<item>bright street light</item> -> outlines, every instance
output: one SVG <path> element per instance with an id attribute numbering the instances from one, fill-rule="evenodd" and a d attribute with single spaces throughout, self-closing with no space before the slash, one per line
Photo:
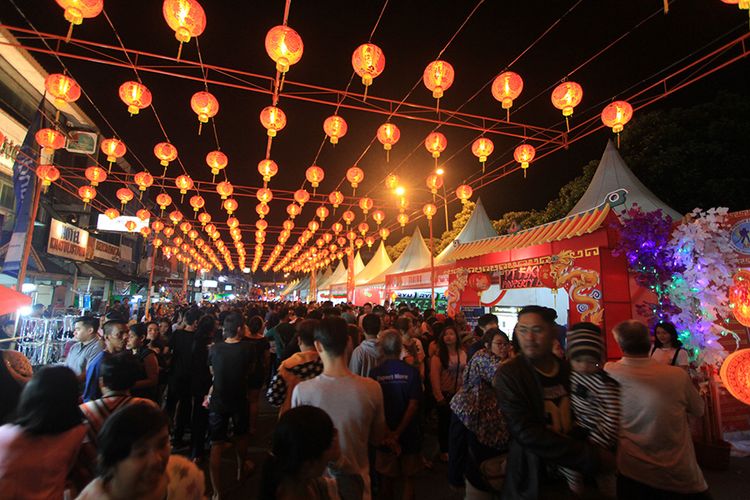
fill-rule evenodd
<path id="1" fill-rule="evenodd" d="M 403 196 L 405 193 L 405 188 L 402 186 L 397 186 L 395 190 L 396 195 L 401 196 Z"/>
<path id="2" fill-rule="evenodd" d="M 438 167 L 435 172 L 438 175 L 444 175 L 445 171 L 442 167 Z"/>

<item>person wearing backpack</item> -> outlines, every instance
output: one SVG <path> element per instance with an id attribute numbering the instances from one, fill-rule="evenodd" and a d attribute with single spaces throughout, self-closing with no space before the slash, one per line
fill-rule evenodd
<path id="1" fill-rule="evenodd" d="M 687 352 L 682 346 L 682 342 L 679 340 L 675 325 L 669 322 L 660 322 L 654 328 L 654 342 L 649 356 L 658 363 L 666 365 L 678 366 L 686 370 L 689 368 L 689 357 Z"/>

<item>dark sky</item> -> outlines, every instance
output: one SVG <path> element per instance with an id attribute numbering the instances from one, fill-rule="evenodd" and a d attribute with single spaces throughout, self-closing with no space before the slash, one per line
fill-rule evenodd
<path id="1" fill-rule="evenodd" d="M 584 87 L 584 97 L 571 122 L 599 114 L 604 103 L 629 88 L 641 89 L 641 82 L 727 33 L 726 42 L 740 35 L 748 14 L 716 0 L 674 0 L 668 15 L 658 14 L 636 28 L 644 19 L 661 8 L 662 1 L 584 0 L 511 68 L 524 78 L 524 90 L 511 117 L 515 121 L 563 130 L 560 112 L 551 105 L 548 92 L 528 102 L 624 33 L 632 32 L 570 77 Z M 441 108 L 456 109 L 502 69 L 576 2 L 555 0 L 526 0 L 519 2 L 486 0 L 442 56 L 455 67 L 456 81 L 441 101 Z M 372 41 L 382 48 L 387 58 L 386 69 L 369 90 L 371 95 L 401 100 L 476 5 L 474 1 L 441 0 L 423 1 L 390 0 Z M 351 53 L 357 45 L 366 42 L 384 2 L 295 0 L 291 5 L 289 25 L 298 31 L 306 44 L 303 59 L 288 73 L 288 79 L 343 90 L 351 74 Z M 282 21 L 284 1 L 251 2 L 203 0 L 208 22 L 200 43 L 204 62 L 272 76 L 275 68 L 262 47 L 267 30 Z M 600 157 L 609 134 L 604 130 L 531 166 L 527 180 L 518 172 L 478 191 L 491 218 L 498 218 L 506 211 L 544 207 L 564 183 L 578 175 L 586 162 Z M 259 186 L 256 163 L 264 157 L 266 137 L 257 117 L 261 109 L 270 104 L 270 95 L 211 86 L 222 107 L 216 119 L 222 149 L 231 159 L 226 173 L 235 185 Z M 163 138 L 150 111 L 131 119 L 116 92 L 121 83 L 134 77 L 130 70 L 65 59 L 73 75 L 88 92 L 129 147 L 155 173 L 160 170 L 151 150 Z M 193 179 L 211 180 L 203 157 L 215 147 L 211 132 L 196 136 L 197 121 L 189 106 L 190 95 L 202 88 L 197 82 L 144 73 L 143 81 L 152 91 L 156 108 Z M 288 125 L 274 141 L 271 156 L 282 170 L 269 187 L 293 190 L 299 188 L 323 138 L 322 123 L 333 107 L 281 98 L 280 107 L 287 113 Z M 105 7 L 127 47 L 172 56 L 176 54 L 177 43 L 161 14 L 161 0 L 105 1 Z M 327 173 L 319 191 L 329 193 L 367 146 L 384 117 L 360 111 L 341 110 L 350 130 L 335 149 L 327 143 L 318 161 Z M 421 188 L 434 163 L 423 147 L 405 159 L 433 128 L 429 123 L 397 121 L 403 136 L 392 152 L 390 166 L 397 166 L 407 185 Z M 747 61 L 741 61 L 658 103 L 651 108 L 679 106 L 710 98 L 722 88 L 746 93 L 748 81 Z M 68 28 L 54 0 L 14 0 L 40 31 L 64 34 Z M 372 197 L 384 197 L 382 181 L 388 170 L 379 142 L 359 164 L 367 176 L 360 192 L 372 190 Z M 447 187 L 453 189 L 481 168 L 468 147 L 447 164 Z M 113 45 L 117 42 L 102 15 L 75 28 L 74 37 Z M 461 109 L 465 112 L 499 118 L 505 116 L 488 88 Z M 452 127 L 441 127 L 449 142 L 446 159 L 472 139 L 474 132 Z M 508 161 L 518 141 L 497 136 L 488 167 Z M 2 0 L 2 22 L 28 28 L 7 0 Z M 243 223 L 255 223 L 254 200 L 244 198 L 239 215 Z M 286 201 L 273 201 L 269 221 L 276 226 L 284 220 Z M 420 84 L 408 101 L 433 106 L 432 94 Z M 35 55 L 50 73 L 62 70 L 53 58 Z M 106 133 L 107 129 L 88 103 L 78 102 Z M 183 58 L 196 59 L 194 41 L 184 47 Z M 207 196 L 214 218 L 220 218 L 215 196 Z M 298 221 L 307 223 L 315 208 L 306 208 Z M 414 207 L 428 200 L 424 193 L 412 197 Z M 252 259 L 252 235 L 247 232 L 248 262 Z M 360 93 L 362 85 L 356 76 L 350 90 Z M 386 220 L 393 221 L 397 212 L 389 209 Z M 268 236 L 267 248 L 275 244 L 275 236 Z M 130 156 L 129 160 L 138 170 L 138 162 Z M 454 213 L 459 207 L 456 201 L 450 207 Z"/>

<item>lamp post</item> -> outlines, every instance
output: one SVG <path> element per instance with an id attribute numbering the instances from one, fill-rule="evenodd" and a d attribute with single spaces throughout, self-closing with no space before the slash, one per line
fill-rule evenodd
<path id="1" fill-rule="evenodd" d="M 428 220 L 430 244 L 430 260 L 431 280 L 430 278 L 431 286 L 431 307 L 434 311 L 436 309 L 435 290 L 435 278 L 434 255 L 434 250 L 433 227 L 432 220 L 437 211 L 437 207 L 433 203 L 428 203 L 423 206 L 423 212 Z"/>

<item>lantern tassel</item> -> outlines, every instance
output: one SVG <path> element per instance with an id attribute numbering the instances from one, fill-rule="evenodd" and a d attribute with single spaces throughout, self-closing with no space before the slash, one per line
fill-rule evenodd
<path id="1" fill-rule="evenodd" d="M 71 39 L 72 35 L 73 27 L 74 27 L 73 23 L 70 23 L 69 27 L 65 40 L 66 43 L 69 43 Z"/>
<path id="2" fill-rule="evenodd" d="M 363 102 L 366 102 L 368 91 L 369 86 L 367 85 L 365 85 L 365 88 L 363 96 Z"/>
<path id="3" fill-rule="evenodd" d="M 181 198 L 180 200 L 182 204 L 184 201 L 184 194 L 181 194 Z"/>
<path id="4" fill-rule="evenodd" d="M 212 183 L 215 183 L 215 180 L 216 174 L 213 174 L 212 181 Z"/>
<path id="5" fill-rule="evenodd" d="M 139 198 L 139 200 L 142 200 L 143 195 L 144 191 L 140 191 Z"/>
<path id="6" fill-rule="evenodd" d="M 199 122 L 198 136 L 199 135 L 200 137 L 202 130 L 202 122 Z"/>
<path id="7" fill-rule="evenodd" d="M 165 177 L 166 176 L 167 166 L 164 166 L 162 177 Z"/>
<path id="8" fill-rule="evenodd" d="M 436 112 L 439 116 L 440 108 L 440 98 L 437 98 L 436 101 Z"/>
<path id="9" fill-rule="evenodd" d="M 664 14 L 668 14 L 669 10 L 669 0 L 663 0 L 664 12 Z"/>
<path id="10" fill-rule="evenodd" d="M 386 162 L 389 163 L 389 150 L 386 150 Z"/>
<path id="11" fill-rule="evenodd" d="M 108 170 L 108 174 L 111 173 L 112 163 L 113 162 L 109 162 Z"/>
<path id="12" fill-rule="evenodd" d="M 616 135 L 617 139 L 617 147 L 619 150 L 620 146 L 620 134 L 619 131 Z"/>
<path id="13" fill-rule="evenodd" d="M 524 180 L 527 176 L 527 169 L 523 169 L 523 172 Z"/>
<path id="14" fill-rule="evenodd" d="M 567 133 L 568 132 L 570 132 L 569 123 L 569 119 L 567 115 L 565 118 L 566 124 Z"/>
<path id="15" fill-rule="evenodd" d="M 510 120 L 509 116 L 510 112 L 510 108 L 506 108 L 506 121 L 509 122 Z"/>
<path id="16" fill-rule="evenodd" d="M 486 163 L 487 162 L 481 162 L 482 166 L 482 171 L 483 175 L 485 173 Z"/>
<path id="17" fill-rule="evenodd" d="M 176 58 L 178 62 L 181 60 L 181 56 L 183 44 L 183 42 L 180 42 L 177 55 L 177 58 Z"/>
<path id="18" fill-rule="evenodd" d="M 285 78 L 285 73 L 282 73 L 279 85 L 279 92 L 281 92 L 282 91 Z"/>

